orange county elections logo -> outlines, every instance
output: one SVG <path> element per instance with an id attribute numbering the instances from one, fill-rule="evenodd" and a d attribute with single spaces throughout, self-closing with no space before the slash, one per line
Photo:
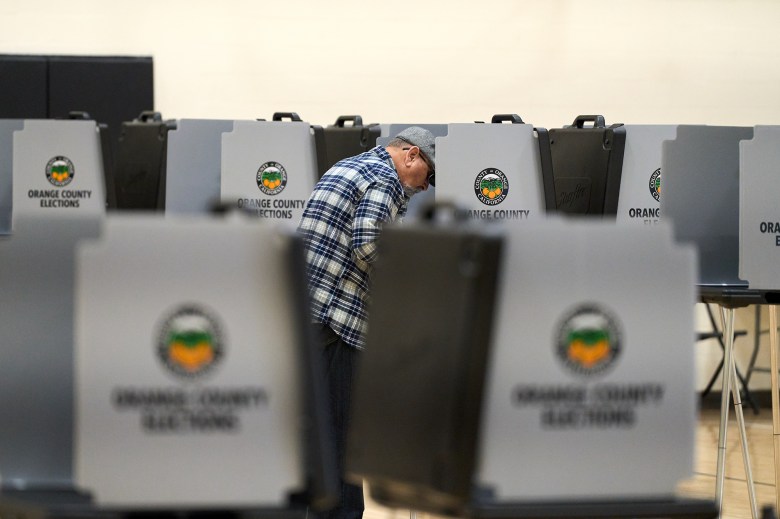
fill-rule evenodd
<path id="1" fill-rule="evenodd" d="M 276 195 L 283 191 L 287 183 L 287 176 L 285 168 L 278 162 L 270 161 L 262 164 L 259 168 L 256 175 L 257 185 L 262 192 L 268 195 Z"/>
<path id="2" fill-rule="evenodd" d="M 73 179 L 75 173 L 74 166 L 71 160 L 64 156 L 56 156 L 47 162 L 45 172 L 47 180 L 54 186 L 61 187 L 68 185 Z"/>
<path id="3" fill-rule="evenodd" d="M 214 316 L 199 305 L 193 304 L 187 304 L 176 307 L 163 321 L 157 336 L 157 351 L 159 358 L 165 367 L 173 374 L 187 378 L 198 377 L 210 371 L 222 358 L 224 348 L 221 327 Z"/>
<path id="4" fill-rule="evenodd" d="M 621 351 L 621 333 L 617 320 L 613 314 L 602 306 L 591 303 L 579 305 L 569 312 L 561 319 L 557 328 L 556 352 L 559 359 L 565 367 L 575 374 L 588 376 L 601 374 L 614 365 Z"/>
<path id="5" fill-rule="evenodd" d="M 649 181 L 649 189 L 651 194 L 656 201 L 660 201 L 661 189 L 661 171 L 659 167 L 652 174 Z"/>
<path id="6" fill-rule="evenodd" d="M 479 173 L 475 179 L 474 188 L 476 196 L 483 204 L 492 206 L 500 203 L 507 197 L 509 190 L 509 185 L 508 180 L 502 171 L 495 168 L 486 168 Z"/>

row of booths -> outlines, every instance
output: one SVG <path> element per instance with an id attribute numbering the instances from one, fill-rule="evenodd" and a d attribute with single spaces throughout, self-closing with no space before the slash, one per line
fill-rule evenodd
<path id="1" fill-rule="evenodd" d="M 694 242 L 702 251 L 701 285 L 729 285 L 772 290 L 778 285 L 773 280 L 777 232 L 774 147 L 778 129 L 773 127 L 740 127 L 605 124 L 603 116 L 578 116 L 571 125 L 548 130 L 523 123 L 519 115 L 495 115 L 490 123 L 422 124 L 436 135 L 438 186 L 412 199 L 410 214 L 432 200 L 454 202 L 468 217 L 479 220 L 528 220 L 556 213 L 613 216 L 618 223 L 655 224 L 666 214 L 680 239 Z M 241 209 L 258 216 L 298 223 L 304 204 L 319 177 L 337 161 L 385 143 L 409 124 L 364 125 L 360 116 L 340 116 L 334 125 L 323 127 L 304 123 L 296 113 L 274 113 L 272 120 L 163 120 L 159 113 L 145 113 L 123 125 L 116 151 L 100 138 L 106 132 L 90 120 L 0 120 L 0 234 L 11 233 L 13 216 L 27 212 L 92 212 L 150 210 L 172 215 L 207 214 L 217 206 Z"/>
<path id="2" fill-rule="evenodd" d="M 538 128 L 509 113 L 484 122 L 426 125 L 436 136 L 437 186 L 413 198 L 407 220 L 385 230 L 375 274 L 369 333 L 357 385 L 347 460 L 348 475 L 368 481 L 374 498 L 389 506 L 471 517 L 558 517 L 585 510 L 593 516 L 715 517 L 721 502 L 680 499 L 675 486 L 692 473 L 696 411 L 694 380 L 694 305 L 703 299 L 729 308 L 747 304 L 775 304 L 780 285 L 780 207 L 777 203 L 780 127 L 606 124 L 602 116 L 581 116 L 562 128 Z M 89 120 L 0 120 L 0 416 L 12 417 L 0 431 L 1 506 L 17 514 L 124 516 L 141 512 L 212 513 L 228 511 L 268 517 L 303 517 L 308 509 L 327 508 L 337 490 L 318 357 L 313 354 L 301 244 L 293 229 L 317 180 L 335 161 L 385 143 L 409 124 L 364 125 L 358 116 L 343 117 L 329 127 L 310 125 L 292 113 L 274 115 L 271 121 L 166 120 L 150 112 L 124 125 L 118 146 L 109 159 L 99 126 Z"/>

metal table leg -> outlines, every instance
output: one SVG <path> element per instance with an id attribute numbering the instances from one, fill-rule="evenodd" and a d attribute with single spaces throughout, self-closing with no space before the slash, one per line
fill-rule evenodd
<path id="1" fill-rule="evenodd" d="M 776 510 L 780 510 L 780 404 L 778 401 L 778 333 L 777 305 L 769 306 L 770 361 L 772 400 L 773 432 L 774 468 L 775 476 Z"/>
<path id="2" fill-rule="evenodd" d="M 758 512 L 744 420 L 741 397 L 739 389 L 733 352 L 734 342 L 734 309 L 721 307 L 720 310 L 723 330 L 726 341 L 725 350 L 723 380 L 721 410 L 721 418 L 719 434 L 716 482 L 716 502 L 722 516 L 723 489 L 725 474 L 725 462 L 727 431 L 729 412 L 729 397 L 733 395 L 738 428 L 740 437 L 752 518 L 758 519 Z"/>

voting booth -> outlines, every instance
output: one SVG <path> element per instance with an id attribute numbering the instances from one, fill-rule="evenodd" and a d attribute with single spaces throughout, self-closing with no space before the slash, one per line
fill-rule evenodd
<path id="1" fill-rule="evenodd" d="M 0 119 L 0 236 L 10 234 L 12 225 L 12 200 L 13 196 L 12 192 L 13 180 L 13 136 L 15 131 L 22 129 L 24 124 L 23 120 Z"/>
<path id="2" fill-rule="evenodd" d="M 73 433 L 74 281 L 75 247 L 80 240 L 97 237 L 101 221 L 83 210 L 50 210 L 31 211 L 17 216 L 13 235 L 0 239 L 0 335 L 2 342 L 0 349 L 0 414 L 3 418 L 3 425 L 0 429 L 0 502 L 13 493 L 55 492 L 72 496 L 75 489 L 73 474 Z M 72 155 L 75 164 L 80 164 L 73 182 L 80 180 L 79 175 L 87 176 L 87 168 L 78 155 Z"/>
<path id="3" fill-rule="evenodd" d="M 519 116 L 514 124 L 498 124 L 501 120 L 494 117 L 494 124 L 468 123 L 448 125 L 447 135 L 436 139 L 437 169 L 443 173 L 437 176 L 436 201 L 448 201 L 456 204 L 470 218 L 478 220 L 521 221 L 543 217 L 546 211 L 543 180 L 538 138 L 535 128 L 529 124 L 523 124 Z"/>
<path id="4" fill-rule="evenodd" d="M 502 280 L 498 292 L 498 310 L 489 375 L 481 443 L 482 460 L 478 478 L 482 487 L 491 488 L 497 501 L 567 498 L 671 497 L 678 482 L 692 474 L 694 424 L 696 412 L 693 353 L 696 264 L 694 249 L 676 245 L 667 226 L 643 234 L 630 227 L 555 221 L 543 226 L 507 230 Z M 608 459 L 610 471 L 592 475 Z"/>
<path id="5" fill-rule="evenodd" d="M 13 222 L 26 215 L 43 215 L 52 219 L 67 214 L 75 214 L 99 217 L 105 213 L 104 174 L 99 129 L 94 121 L 84 120 L 25 120 L 22 130 L 14 131 L 12 164 L 13 172 Z"/>
<path id="6" fill-rule="evenodd" d="M 499 238 L 481 222 L 387 227 L 376 267 L 367 343 L 356 386 L 347 462 L 348 473 L 366 479 L 374 499 L 386 505 L 468 517 L 562 517 L 577 514 L 669 517 L 688 514 L 712 518 L 718 513 L 711 502 L 686 502 L 673 498 L 676 483 L 692 474 L 696 408 L 693 357 L 696 260 L 694 248 L 675 244 L 668 226 L 661 224 L 637 233 L 635 227 L 596 221 L 548 219 L 501 227 Z M 400 330 L 397 321 L 383 316 L 401 313 L 425 318 L 407 320 Z M 420 297 L 408 298 L 410 287 L 427 287 Z"/>
<path id="7" fill-rule="evenodd" d="M 662 150 L 662 170 L 664 174 L 664 195 L 661 199 L 661 213 L 671 218 L 677 240 L 695 244 L 699 250 L 699 286 L 702 299 L 710 301 L 746 305 L 756 295 L 746 291 L 747 283 L 739 277 L 739 141 L 752 138 L 753 129 L 748 127 L 729 127 L 680 125 L 675 139 L 664 142 Z"/>
<path id="8" fill-rule="evenodd" d="M 407 231 L 396 225 L 384 228 L 378 259 L 372 278 L 372 304 L 369 308 L 369 332 L 353 394 L 352 415 L 347 446 L 346 471 L 363 478 L 369 483 L 372 497 L 380 503 L 427 510 L 433 507 L 444 513 L 456 512 L 472 485 L 471 476 L 475 462 L 475 440 L 479 421 L 480 397 L 493 317 L 494 294 L 500 267 L 501 236 L 482 236 L 476 229 L 460 232 L 410 224 Z"/>
<path id="9" fill-rule="evenodd" d="M 167 140 L 168 132 L 175 127 L 175 121 L 164 121 L 159 112 L 144 111 L 136 119 L 122 123 L 116 156 L 115 175 L 116 199 L 117 208 L 124 210 L 139 210 L 156 211 L 165 209 L 167 149 Z"/>
<path id="10" fill-rule="evenodd" d="M 780 448 L 780 409 L 777 350 L 779 346 L 777 306 L 780 301 L 780 203 L 780 186 L 778 172 L 780 168 L 780 126 L 755 126 L 752 139 L 742 140 L 739 144 L 740 153 L 739 158 L 739 274 L 748 284 L 749 289 L 761 292 L 765 303 L 769 304 L 770 364 L 772 399 L 774 463 L 776 496 L 775 504 L 780 506 Z"/>
<path id="11" fill-rule="evenodd" d="M 549 156 L 550 169 L 545 174 L 552 177 L 555 193 L 555 211 L 570 214 L 605 215 L 614 216 L 617 211 L 626 134 L 622 124 L 606 125 L 604 117 L 600 115 L 581 115 L 576 117 L 572 125 L 549 130 L 549 143 L 543 142 L 542 154 Z"/>
<path id="12" fill-rule="evenodd" d="M 725 457 L 730 398 L 734 398 L 734 407 L 736 415 L 752 515 L 757 518 L 758 512 L 740 394 L 733 355 L 734 339 L 734 308 L 763 303 L 763 293 L 749 288 L 747 282 L 739 277 L 740 141 L 753 138 L 753 128 L 741 127 L 680 125 L 674 139 L 665 141 L 662 148 L 662 170 L 664 174 L 664 193 L 661 199 L 661 213 L 671 221 L 677 241 L 695 245 L 699 252 L 699 274 L 697 285 L 700 300 L 720 305 L 725 342 L 718 457 L 716 475 L 716 501 L 721 508 L 725 475 Z"/>
<path id="13" fill-rule="evenodd" d="M 166 204 L 165 211 L 166 215 L 192 215 L 209 213 L 220 200 L 221 180 L 222 134 L 232 131 L 233 120 L 179 119 L 176 128 L 168 132 L 168 148 L 165 198 Z"/>
<path id="14" fill-rule="evenodd" d="M 235 121 L 231 132 L 223 134 L 222 144 L 220 196 L 223 204 L 249 212 L 263 218 L 299 223 L 306 201 L 312 193 L 317 177 L 317 165 L 314 139 L 309 124 L 301 121 L 297 114 L 275 113 L 272 121 Z"/>
<path id="15" fill-rule="evenodd" d="M 673 140 L 676 135 L 676 125 L 623 125 L 626 135 L 616 220 L 621 223 L 652 225 L 658 223 L 661 217 L 662 175 L 662 148 L 664 140 Z"/>
<path id="16" fill-rule="evenodd" d="M 780 192 L 780 126 L 756 126 L 752 139 L 742 140 L 739 145 L 739 277 L 745 280 L 750 288 L 775 292 L 780 292 Z M 774 304 L 773 294 L 767 294 Z"/>
<path id="17" fill-rule="evenodd" d="M 316 503 L 331 500 L 335 482 L 333 455 L 328 446 L 319 367 L 311 343 L 300 238 L 258 220 L 148 217 L 109 217 L 100 239 L 82 245 L 78 254 L 76 312 L 76 401 L 75 472 L 77 484 L 91 493 L 97 510 L 256 510 L 279 513 L 289 510 L 299 494 Z"/>
<path id="18" fill-rule="evenodd" d="M 36 493 L 67 495 L 69 500 L 79 496 L 73 478 L 73 431 L 74 281 L 75 247 L 80 240 L 95 237 L 105 212 L 104 179 L 100 130 L 94 121 L 82 120 L 21 120 L 0 122 L 0 192 L 7 235 L 0 242 L 0 335 L 2 342 L 0 354 L 0 415 L 5 418 L 0 433 L 0 501 L 5 502 L 9 495 L 26 496 Z"/>
<path id="19" fill-rule="evenodd" d="M 367 151 L 373 148 L 381 134 L 381 129 L 379 125 L 364 125 L 360 115 L 346 115 L 338 117 L 334 124 L 324 127 L 316 125 L 312 126 L 316 143 L 318 180 L 338 161 Z"/>

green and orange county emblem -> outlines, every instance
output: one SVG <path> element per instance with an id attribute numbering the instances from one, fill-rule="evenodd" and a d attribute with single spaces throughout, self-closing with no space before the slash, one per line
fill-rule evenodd
<path id="1" fill-rule="evenodd" d="M 660 201 L 661 191 L 661 171 L 658 167 L 652 174 L 649 181 L 649 189 L 651 194 L 656 201 Z"/>
<path id="2" fill-rule="evenodd" d="M 62 187 L 67 185 L 73 180 L 75 172 L 73 164 L 71 160 L 64 156 L 56 156 L 49 160 L 46 166 L 45 172 L 47 180 L 53 185 L 57 187 Z"/>
<path id="3" fill-rule="evenodd" d="M 259 189 L 264 193 L 268 195 L 276 195 L 283 191 L 287 183 L 287 176 L 285 168 L 279 162 L 270 161 L 262 164 L 258 170 L 256 176 L 256 181 Z"/>
<path id="4" fill-rule="evenodd" d="M 479 173 L 475 179 L 474 188 L 476 196 L 483 204 L 492 206 L 500 203 L 507 197 L 509 190 L 509 183 L 507 178 L 502 171 L 496 168 L 486 168 Z"/>
<path id="5" fill-rule="evenodd" d="M 172 373 L 188 378 L 199 376 L 209 371 L 216 365 L 223 355 L 223 349 L 221 328 L 213 315 L 202 307 L 197 305 L 188 304 L 179 307 L 171 313 L 163 323 L 158 335 L 158 355 L 164 366 Z"/>
<path id="6" fill-rule="evenodd" d="M 602 373 L 613 365 L 621 352 L 621 333 L 614 315 L 602 306 L 594 304 L 585 304 L 577 307 L 564 316 L 558 328 L 558 338 L 556 346 L 558 358 L 569 370 L 579 375 L 593 375 Z"/>

